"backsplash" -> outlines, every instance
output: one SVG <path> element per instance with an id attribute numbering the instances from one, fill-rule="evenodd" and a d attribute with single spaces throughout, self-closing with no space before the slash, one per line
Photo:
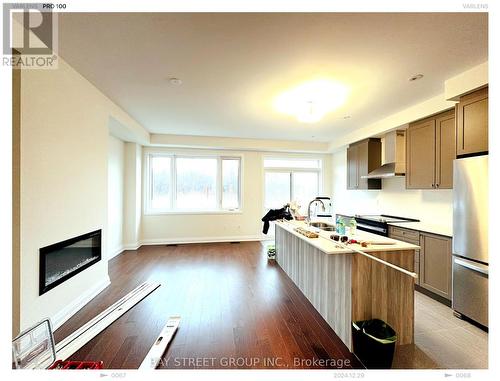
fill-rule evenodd
<path id="1" fill-rule="evenodd" d="M 341 151 L 332 155 L 332 191 L 333 197 L 332 201 L 334 213 L 382 214 L 388 214 L 418 219 L 424 222 L 445 225 L 451 229 L 453 212 L 453 190 L 406 190 L 404 177 L 392 178 L 382 180 L 382 190 L 346 190 L 346 151 Z"/>

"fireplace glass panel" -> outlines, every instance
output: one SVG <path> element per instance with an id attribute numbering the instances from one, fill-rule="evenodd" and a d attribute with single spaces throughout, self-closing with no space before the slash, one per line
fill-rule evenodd
<path id="1" fill-rule="evenodd" d="M 81 271 L 95 263 L 101 259 L 101 230 L 81 236 L 40 249 L 40 295 L 52 288 L 75 275 Z"/>

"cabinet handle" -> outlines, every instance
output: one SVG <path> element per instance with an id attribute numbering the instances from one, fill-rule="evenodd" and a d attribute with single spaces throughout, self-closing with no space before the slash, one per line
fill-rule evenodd
<path id="1" fill-rule="evenodd" d="M 435 187 L 438 188 L 439 188 L 439 183 L 437 183 Z"/>
<path id="2" fill-rule="evenodd" d="M 435 184 L 433 182 L 431 185 L 432 188 L 435 188 Z"/>

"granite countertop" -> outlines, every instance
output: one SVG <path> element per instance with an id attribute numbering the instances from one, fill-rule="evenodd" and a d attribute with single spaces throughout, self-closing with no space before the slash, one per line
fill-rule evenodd
<path id="1" fill-rule="evenodd" d="M 352 251 L 344 248 L 337 247 L 334 241 L 329 238 L 334 232 L 325 231 L 315 228 L 307 226 L 305 222 L 293 221 L 276 221 L 276 225 L 284 229 L 312 245 L 326 254 L 343 254 L 352 253 Z M 393 251 L 414 250 L 419 249 L 419 246 L 386 237 L 381 236 L 358 230 L 355 235 L 348 235 L 349 239 L 353 239 L 360 241 L 387 242 L 392 244 L 374 244 L 367 247 L 363 247 L 359 244 L 353 244 L 349 245 L 356 249 L 369 253 L 370 252 L 384 251 L 389 252 Z M 306 228 L 319 234 L 319 238 L 308 238 L 293 229 L 300 227 Z"/>

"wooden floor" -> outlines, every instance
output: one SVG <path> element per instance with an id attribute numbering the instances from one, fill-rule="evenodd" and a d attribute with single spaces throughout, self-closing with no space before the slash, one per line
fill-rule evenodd
<path id="1" fill-rule="evenodd" d="M 181 315 L 180 327 L 164 357 L 160 367 L 171 368 L 363 368 L 319 314 L 278 265 L 268 261 L 262 245 L 256 241 L 236 244 L 225 243 L 170 246 L 144 246 L 136 251 L 126 251 L 109 262 L 111 285 L 55 332 L 56 343 L 141 283 L 149 279 L 160 281 L 163 285 L 133 308 L 71 357 L 76 360 L 103 360 L 106 368 L 119 369 L 134 369 L 138 367 L 170 315 Z"/>

